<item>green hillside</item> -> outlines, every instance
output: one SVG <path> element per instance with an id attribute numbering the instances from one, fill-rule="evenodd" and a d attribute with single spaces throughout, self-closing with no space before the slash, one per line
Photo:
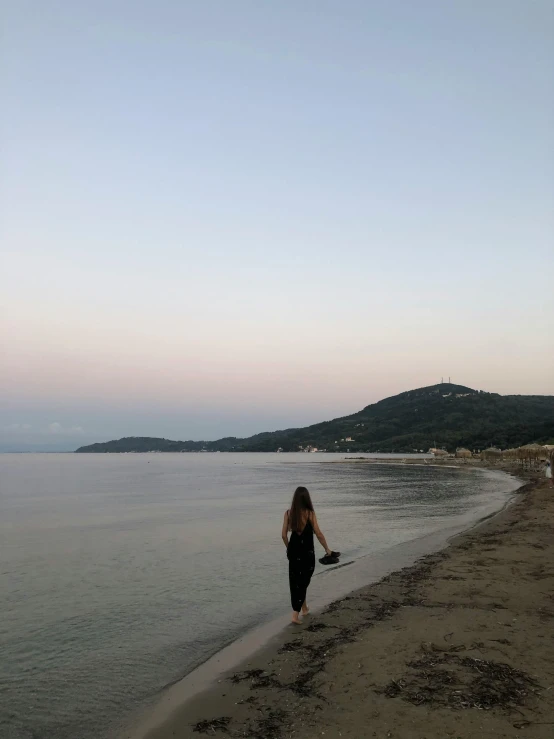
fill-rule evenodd
<path id="1" fill-rule="evenodd" d="M 473 449 L 481 449 L 491 446 L 509 448 L 533 442 L 546 443 L 554 439 L 554 396 L 502 396 L 448 383 L 436 385 L 405 392 L 370 405 L 355 414 L 306 427 L 261 433 L 248 438 L 227 437 L 216 441 L 177 441 L 147 437 L 132 437 L 81 447 L 76 452 L 135 452 L 156 451 L 171 452 L 194 451 L 248 451 L 273 452 L 278 450 L 293 451 L 309 446 L 328 451 L 371 452 L 411 452 L 415 450 L 426 450 L 435 445 L 452 451 L 461 446 Z"/>

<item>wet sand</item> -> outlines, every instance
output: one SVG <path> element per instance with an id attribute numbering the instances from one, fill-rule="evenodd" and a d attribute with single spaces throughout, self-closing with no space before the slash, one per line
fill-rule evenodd
<path id="1" fill-rule="evenodd" d="M 322 612 L 308 616 L 301 627 L 289 626 L 267 646 L 207 690 L 177 708 L 158 725 L 141 734 L 147 739 L 181 739 L 208 736 L 278 739 L 282 737 L 328 738 L 455 739 L 514 737 L 550 739 L 554 736 L 554 490 L 543 481 L 531 481 L 523 488 L 517 502 L 492 519 L 456 538 L 446 550 L 424 557 L 413 566 L 400 570 L 327 606 Z"/>

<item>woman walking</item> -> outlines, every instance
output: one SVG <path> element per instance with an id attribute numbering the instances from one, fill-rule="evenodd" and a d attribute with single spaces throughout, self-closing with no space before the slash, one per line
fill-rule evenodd
<path id="1" fill-rule="evenodd" d="M 295 491 L 290 509 L 285 512 L 282 530 L 282 538 L 287 549 L 287 556 L 289 563 L 289 580 L 292 609 L 292 623 L 300 624 L 300 612 L 305 616 L 309 611 L 306 601 L 306 595 L 315 567 L 314 532 L 329 558 L 333 553 L 329 548 L 324 536 L 319 527 L 309 492 L 306 487 L 300 486 Z M 288 536 L 290 531 L 290 541 Z"/>

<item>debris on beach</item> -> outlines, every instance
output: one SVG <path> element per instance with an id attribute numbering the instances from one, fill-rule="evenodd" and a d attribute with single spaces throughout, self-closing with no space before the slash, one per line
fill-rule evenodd
<path id="1" fill-rule="evenodd" d="M 297 675 L 295 680 L 283 686 L 300 696 L 305 697 L 321 697 L 317 692 L 313 683 L 314 678 L 325 668 L 325 662 L 320 662 L 310 666 L 307 670 Z"/>
<path id="2" fill-rule="evenodd" d="M 326 624 L 322 622 L 317 622 L 312 624 L 306 628 L 306 631 L 311 632 L 315 632 L 329 628 L 330 627 Z"/>
<path id="3" fill-rule="evenodd" d="M 221 717 L 215 719 L 198 721 L 193 727 L 193 731 L 206 734 L 211 733 L 218 731 L 228 732 L 228 726 L 231 720 L 231 717 Z"/>
<path id="4" fill-rule="evenodd" d="M 351 596 L 347 596 L 347 597 L 334 601 L 328 605 L 322 613 L 324 615 L 336 612 L 337 611 L 344 607 L 343 603 L 349 600 L 353 600 Z"/>
<path id="5" fill-rule="evenodd" d="M 244 735 L 252 739 L 277 739 L 281 734 L 281 730 L 284 722 L 287 716 L 283 710 L 277 709 L 275 710 L 270 710 L 266 716 L 257 720 L 254 724 L 250 726 L 248 733 Z"/>
<path id="6" fill-rule="evenodd" d="M 484 710 L 488 710 L 494 707 L 509 709 L 526 705 L 530 696 L 539 694 L 541 687 L 530 675 L 507 664 L 466 656 L 458 656 L 465 648 L 462 644 L 445 649 L 432 644 L 430 649 L 419 658 L 407 664 L 414 672 L 395 680 L 391 680 L 384 688 L 377 691 L 389 698 L 399 697 L 404 701 L 417 705 L 425 704 L 462 709 L 474 708 Z"/>
<path id="7" fill-rule="evenodd" d="M 237 701 L 237 705 L 250 704 L 254 704 L 256 703 L 258 699 L 256 696 L 252 695 L 248 697 L 241 700 Z"/>
<path id="8" fill-rule="evenodd" d="M 279 654 L 290 652 L 296 652 L 305 649 L 306 645 L 300 639 L 295 641 L 287 642 L 282 645 L 278 651 Z"/>
<path id="9" fill-rule="evenodd" d="M 403 604 L 395 600 L 391 601 L 384 601 L 369 610 L 369 614 L 367 618 L 368 622 L 377 621 L 381 621 L 390 618 Z"/>
<path id="10" fill-rule="evenodd" d="M 236 684 L 247 680 L 251 680 L 251 688 L 254 689 L 274 687 L 280 687 L 279 681 L 275 678 L 274 673 L 266 674 L 264 670 L 260 669 L 255 669 L 233 674 L 229 679 L 232 682 Z"/>
<path id="11" fill-rule="evenodd" d="M 241 682 L 245 680 L 252 679 L 259 677 L 264 674 L 264 670 L 260 669 L 251 670 L 240 672 L 234 674 L 229 678 L 231 682 L 236 684 Z"/>

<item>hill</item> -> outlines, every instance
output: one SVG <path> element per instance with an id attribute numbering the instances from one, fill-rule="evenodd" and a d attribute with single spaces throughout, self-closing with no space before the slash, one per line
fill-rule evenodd
<path id="1" fill-rule="evenodd" d="M 546 443 L 554 438 L 554 396 L 525 396 L 488 393 L 449 383 L 441 384 L 408 391 L 367 406 L 358 413 L 307 427 L 261 433 L 247 438 L 226 437 L 215 441 L 177 441 L 147 437 L 130 437 L 81 447 L 75 451 L 80 453 L 161 451 L 166 452 L 221 451 L 252 452 L 297 451 L 301 448 L 314 447 L 320 450 L 358 452 L 410 452 L 436 446 L 452 451 L 459 446 L 480 450 L 490 446 L 509 448 L 533 442 Z"/>

